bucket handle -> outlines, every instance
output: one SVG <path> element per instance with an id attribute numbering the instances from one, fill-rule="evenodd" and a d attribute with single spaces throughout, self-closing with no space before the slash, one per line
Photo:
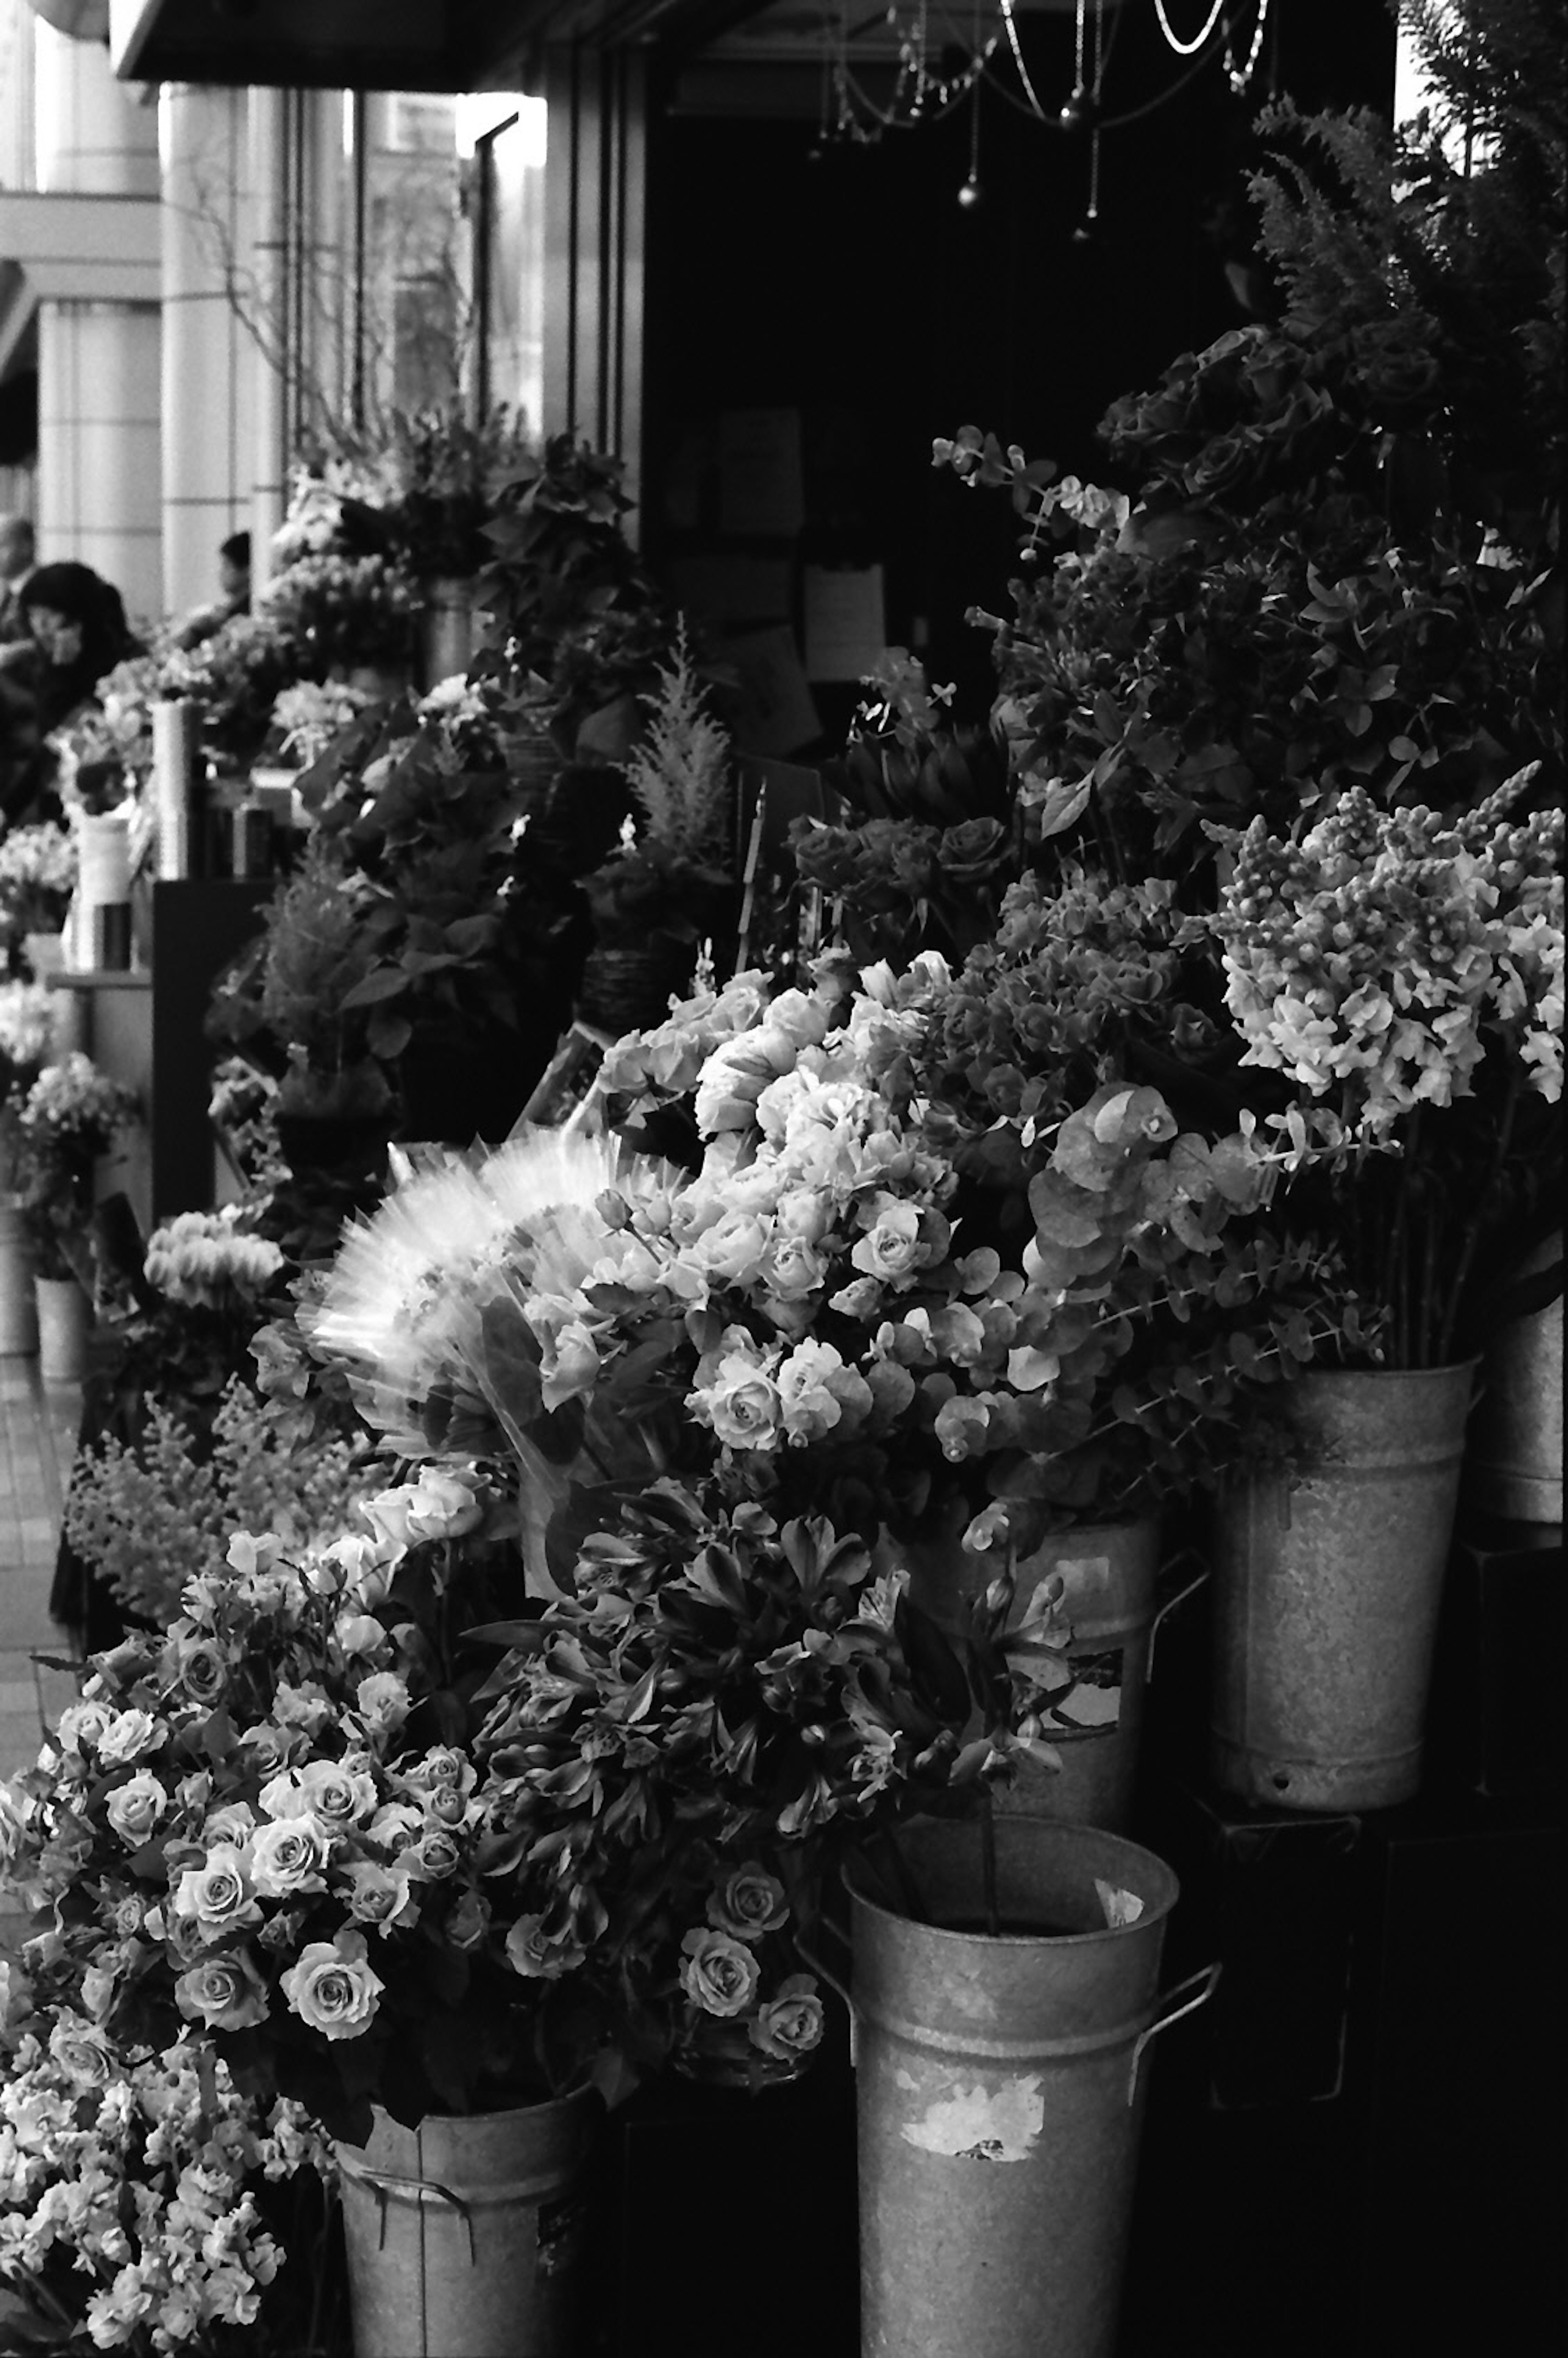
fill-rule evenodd
<path id="1" fill-rule="evenodd" d="M 1156 1641 L 1161 1624 L 1167 1616 L 1205 1585 L 1211 1577 L 1211 1567 L 1200 1560 L 1200 1569 L 1183 1586 L 1158 1606 L 1151 1620 L 1144 1675 L 1146 1680 L 1152 1678 Z M 1183 1561 L 1184 1556 L 1197 1558 L 1196 1549 L 1186 1549 L 1174 1555 L 1162 1570 L 1165 1573 Z"/>
<path id="2" fill-rule="evenodd" d="M 378 2250 L 385 2250 L 388 2201 L 395 2197 L 410 2201 L 418 2208 L 428 2199 L 443 2204 L 456 2211 L 463 2222 L 468 2236 L 470 2266 L 478 2266 L 472 2214 L 468 2201 L 439 2181 L 405 2177 L 359 2165 L 350 2173 L 366 2184 L 376 2201 L 378 2212 Z"/>
<path id="3" fill-rule="evenodd" d="M 1184 1999 L 1139 2034 L 1132 2049 L 1127 2101 L 1130 2107 L 1135 2099 L 1141 2058 L 1146 2047 L 1156 2036 L 1207 2002 L 1217 1987 L 1222 1969 L 1217 1960 L 1194 1973 L 1173 1987 L 1159 2003 L 1165 2005 L 1177 1998 Z M 1183 1998 L 1183 1993 L 1195 1990 L 1196 1994 Z"/>
<path id="4" fill-rule="evenodd" d="M 857 2014 L 854 2000 L 849 1986 L 811 1945 L 797 1932 L 795 1937 L 795 1945 L 803 1961 L 835 1993 L 844 2005 L 848 2017 L 850 2069 L 854 2070 L 857 2058 Z M 850 1936 L 826 1914 L 818 1919 L 824 1930 L 832 1931 L 849 1948 Z"/>

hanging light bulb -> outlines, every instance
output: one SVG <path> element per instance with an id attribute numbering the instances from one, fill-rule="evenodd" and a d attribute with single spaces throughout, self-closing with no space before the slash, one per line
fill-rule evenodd
<path id="1" fill-rule="evenodd" d="M 982 201 L 982 192 L 978 180 L 972 173 L 961 186 L 957 193 L 957 202 L 960 208 L 967 211 L 978 207 Z"/>
<path id="2" fill-rule="evenodd" d="M 1089 127 L 1098 110 L 1098 101 L 1094 92 L 1081 83 L 1075 86 L 1068 99 L 1060 109 L 1057 120 L 1063 131 L 1075 132 Z"/>

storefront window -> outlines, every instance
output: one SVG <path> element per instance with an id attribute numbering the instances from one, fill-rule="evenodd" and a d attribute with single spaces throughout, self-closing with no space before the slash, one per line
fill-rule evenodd
<path id="1" fill-rule="evenodd" d="M 546 107 L 542 100 L 522 99 L 508 117 L 475 139 L 475 162 L 478 211 L 478 392 L 482 406 L 504 405 L 537 433 L 543 411 L 544 197 Z"/>

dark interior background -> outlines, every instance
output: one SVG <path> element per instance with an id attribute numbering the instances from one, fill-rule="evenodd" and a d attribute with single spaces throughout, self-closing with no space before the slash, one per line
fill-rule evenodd
<path id="1" fill-rule="evenodd" d="M 711 432 L 721 409 L 790 406 L 802 413 L 806 519 L 791 562 L 885 565 L 889 641 L 924 646 L 934 679 L 958 683 L 960 708 L 978 718 L 989 703 L 988 640 L 963 619 L 968 605 L 1005 606 L 1017 523 L 1005 498 L 972 492 L 931 464 L 931 439 L 971 422 L 1092 481 L 1108 475 L 1093 430 L 1112 398 L 1152 383 L 1168 362 L 1249 316 L 1227 264 L 1246 266 L 1253 225 L 1243 177 L 1259 154 L 1252 124 L 1271 88 L 1301 105 L 1392 104 L 1394 17 L 1378 0 L 1274 0 L 1259 71 L 1239 98 L 1212 51 L 1195 73 L 1170 50 L 1145 0 L 1120 8 L 1105 78 L 1098 223 L 1083 240 L 1090 168 L 1088 135 L 1042 124 L 989 87 L 981 92 L 978 205 L 960 206 L 973 130 L 968 101 L 949 119 L 856 146 L 822 138 L 819 70 L 752 70 L 728 114 L 687 111 L 726 103 L 721 81 L 700 96 L 670 68 L 656 92 L 650 163 L 644 544 L 654 561 L 719 545 L 711 503 L 695 526 L 675 524 L 665 492 L 674 455 Z M 1032 79 L 1048 109 L 1073 86 L 1074 21 L 1071 13 L 1018 16 Z M 817 692 L 826 719 L 847 719 L 852 690 Z"/>

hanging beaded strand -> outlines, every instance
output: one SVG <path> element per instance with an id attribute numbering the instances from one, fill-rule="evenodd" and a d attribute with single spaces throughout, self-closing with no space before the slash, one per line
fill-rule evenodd
<path id="1" fill-rule="evenodd" d="M 1098 225 L 1099 205 L 1101 86 L 1105 69 L 1104 0 L 1095 0 L 1095 65 L 1093 84 L 1086 95 L 1087 118 L 1091 124 L 1088 200 L 1084 220 L 1074 233 L 1074 242 L 1082 245 L 1091 241 Z M 1077 0 L 1077 40 L 1079 78 L 1081 82 L 1082 70 L 1085 0 Z"/>
<path id="2" fill-rule="evenodd" d="M 1223 60 L 1231 91 L 1238 96 L 1245 96 L 1258 64 L 1270 12 L 1270 0 L 1259 0 L 1258 11 L 1245 63 L 1238 65 L 1231 44 L 1229 20 L 1227 24 L 1227 35 Z"/>
<path id="3" fill-rule="evenodd" d="M 968 177 L 957 195 L 960 208 L 970 210 L 979 205 L 982 196 L 979 175 L 980 94 L 982 78 L 983 55 L 979 24 L 979 0 L 975 0 L 971 27 L 971 63 L 969 168 Z"/>

